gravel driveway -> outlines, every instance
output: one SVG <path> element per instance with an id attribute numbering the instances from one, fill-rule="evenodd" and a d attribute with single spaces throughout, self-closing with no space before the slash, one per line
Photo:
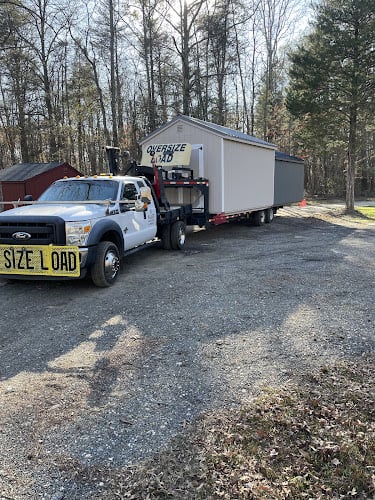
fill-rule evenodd
<path id="1" fill-rule="evenodd" d="M 259 228 L 239 225 L 227 225 L 188 234 L 185 251 L 169 253 L 155 247 L 127 258 L 117 285 L 109 289 L 94 288 L 89 282 L 0 282 L 1 315 L 0 320 L 0 499 L 87 499 L 100 494 L 101 482 L 93 492 L 61 472 L 61 464 L 71 460 L 83 464 L 116 467 L 135 463 L 167 446 L 172 436 L 183 432 L 184 426 L 203 412 L 240 404 L 251 399 L 267 386 L 275 386 L 317 367 L 340 359 L 360 357 L 374 352 L 375 224 L 344 223 L 331 217 L 326 221 L 312 217 L 312 210 L 295 208 L 281 211 L 273 223 Z"/>

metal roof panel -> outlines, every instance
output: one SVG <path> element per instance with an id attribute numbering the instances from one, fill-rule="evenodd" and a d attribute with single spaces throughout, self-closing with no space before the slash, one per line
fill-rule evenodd
<path id="1" fill-rule="evenodd" d="M 23 163 L 17 164 L 5 169 L 0 170 L 0 181 L 14 181 L 12 182 L 22 181 L 26 180 L 46 172 L 66 163 L 67 162 L 63 162 L 56 161 L 48 163 Z"/>
<path id="2" fill-rule="evenodd" d="M 230 128 L 184 115 L 178 115 L 170 121 L 164 124 L 139 141 L 141 144 L 164 129 L 172 125 L 178 121 L 183 121 L 194 124 L 200 127 L 211 130 L 225 138 L 226 138 L 264 147 L 276 149 L 276 146 L 273 144 L 258 138 Z"/>

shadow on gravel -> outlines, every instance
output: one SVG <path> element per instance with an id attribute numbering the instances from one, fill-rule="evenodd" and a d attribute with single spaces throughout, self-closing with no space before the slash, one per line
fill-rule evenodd
<path id="1" fill-rule="evenodd" d="M 282 216 L 272 224 L 257 228 L 239 225 L 223 226 L 189 234 L 184 252 L 166 252 L 159 249 L 150 249 L 128 258 L 117 284 L 110 289 L 96 289 L 88 282 L 17 282 L 0 287 L 0 356 L 1 428 L 13 419 L 25 437 L 18 444 L 18 459 L 10 452 L 7 460 L 24 460 L 32 444 L 42 438 L 43 455 L 73 457 L 85 463 L 101 463 L 119 466 L 136 461 L 158 451 L 191 420 L 204 411 L 226 406 L 234 406 L 253 397 L 266 385 L 276 385 L 318 366 L 339 358 L 359 356 L 374 349 L 373 291 L 375 252 L 375 231 L 365 228 L 353 229 L 312 219 Z M 17 437 L 12 426 L 0 435 L 0 447 L 6 451 Z M 38 467 L 29 460 L 28 466 Z"/>

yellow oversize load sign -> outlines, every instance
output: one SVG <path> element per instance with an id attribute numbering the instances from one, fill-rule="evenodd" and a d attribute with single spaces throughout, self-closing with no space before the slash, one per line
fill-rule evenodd
<path id="1" fill-rule="evenodd" d="M 178 143 L 176 144 L 156 144 L 145 146 L 143 147 L 142 154 L 141 164 L 145 166 L 152 166 L 153 159 L 156 166 L 168 167 L 177 166 L 187 166 L 190 164 L 191 150 L 191 144 L 185 143 Z"/>
<path id="2" fill-rule="evenodd" d="M 57 246 L 47 245 L 43 246 L 31 245 L 0 245 L 0 274 L 6 274 L 50 276 L 72 277 L 76 277 L 80 276 L 80 264 L 78 247 L 68 246 Z"/>

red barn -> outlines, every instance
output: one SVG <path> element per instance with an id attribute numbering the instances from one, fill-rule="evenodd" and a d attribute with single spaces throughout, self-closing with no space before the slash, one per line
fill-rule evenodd
<path id="1" fill-rule="evenodd" d="M 23 200 L 25 195 L 32 195 L 33 199 L 37 199 L 40 195 L 51 183 L 66 176 L 70 177 L 82 174 L 66 162 L 55 161 L 48 163 L 30 163 L 18 164 L 0 171 L 0 202 Z M 0 211 L 14 207 L 9 205 L 0 204 Z"/>

